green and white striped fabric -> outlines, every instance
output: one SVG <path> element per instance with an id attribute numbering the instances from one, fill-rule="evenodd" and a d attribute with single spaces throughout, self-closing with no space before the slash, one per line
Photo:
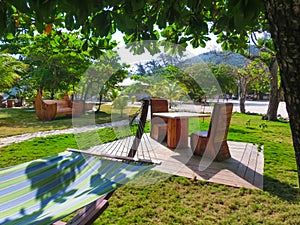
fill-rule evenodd
<path id="1" fill-rule="evenodd" d="M 59 154 L 0 170 L 0 224 L 50 224 L 66 216 L 76 210 L 92 202 L 101 196 L 110 192 L 139 175 L 151 169 L 153 165 L 137 163 L 129 163 L 112 160 L 71 152 L 64 152 Z"/>

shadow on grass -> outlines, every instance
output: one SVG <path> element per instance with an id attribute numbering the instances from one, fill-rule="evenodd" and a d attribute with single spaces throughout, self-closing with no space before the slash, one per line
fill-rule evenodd
<path id="1" fill-rule="evenodd" d="M 72 115 L 58 115 L 60 116 L 56 116 L 54 120 L 50 120 L 52 121 L 56 121 L 67 120 L 72 119 Z"/>
<path id="2" fill-rule="evenodd" d="M 268 176 L 264 176 L 264 191 L 266 191 L 273 195 L 278 197 L 281 199 L 294 203 L 299 203 L 300 199 L 300 189 L 295 187 L 293 187 L 285 183 L 280 182 L 280 181 L 275 179 Z"/>
<path id="3" fill-rule="evenodd" d="M 229 130 L 230 133 L 244 134 L 251 133 L 245 129 L 247 128 L 242 129 L 238 128 L 234 128 L 230 127 Z"/>
<path id="4" fill-rule="evenodd" d="M 111 115 L 108 113 L 100 111 L 101 112 L 94 113 L 96 112 L 86 112 L 83 114 L 79 116 L 76 116 L 73 118 L 78 119 L 79 119 L 83 121 L 88 121 L 93 120 L 93 123 L 96 124 L 100 124 L 104 123 L 111 122 Z M 65 122 L 70 123 L 71 126 L 72 124 L 72 120 L 73 116 L 71 115 L 59 115 L 61 116 L 56 116 L 54 120 L 50 121 L 46 121 L 47 122 L 51 123 L 52 122 L 54 126 L 60 126 L 61 122 Z M 41 121 L 41 122 L 45 122 L 45 121 Z M 57 125 L 56 123 L 57 121 Z"/>

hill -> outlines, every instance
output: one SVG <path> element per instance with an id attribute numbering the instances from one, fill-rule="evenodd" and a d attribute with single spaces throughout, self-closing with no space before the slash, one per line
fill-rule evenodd
<path id="1" fill-rule="evenodd" d="M 201 62 L 210 62 L 218 65 L 224 63 L 241 68 L 242 67 L 249 62 L 249 60 L 243 56 L 239 54 L 231 52 L 224 52 L 210 51 L 191 58 L 188 60 L 188 64 L 195 64 Z"/>

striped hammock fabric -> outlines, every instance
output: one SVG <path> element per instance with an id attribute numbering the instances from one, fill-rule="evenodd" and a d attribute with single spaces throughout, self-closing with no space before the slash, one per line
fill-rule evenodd
<path id="1" fill-rule="evenodd" d="M 0 224 L 50 224 L 68 215 L 78 209 L 94 201 L 100 197 L 112 191 L 136 177 L 151 169 L 153 165 L 137 163 L 129 163 L 95 157 L 73 152 L 66 152 L 0 170 Z"/>

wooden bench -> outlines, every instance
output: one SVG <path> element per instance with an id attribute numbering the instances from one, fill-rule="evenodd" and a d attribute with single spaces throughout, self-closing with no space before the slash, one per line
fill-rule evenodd
<path id="1" fill-rule="evenodd" d="M 49 121 L 54 119 L 57 115 L 79 115 L 83 113 L 84 109 L 84 102 L 80 100 L 75 101 L 71 101 L 69 98 L 68 94 L 65 94 L 61 100 L 43 100 L 40 91 L 39 91 L 36 96 L 35 98 L 34 105 L 37 117 L 41 120 L 45 121 Z"/>
<path id="2" fill-rule="evenodd" d="M 194 155 L 198 155 L 203 156 L 204 154 L 209 157 L 217 160 L 218 162 L 231 157 L 227 143 L 227 139 L 228 131 L 232 114 L 233 104 L 231 103 L 216 103 L 214 106 L 210 124 L 209 129 L 205 131 L 196 132 L 192 133 L 190 143 L 191 141 L 191 148 L 194 152 Z"/>
<path id="3" fill-rule="evenodd" d="M 166 112 L 168 112 L 168 103 L 167 99 L 153 98 L 150 99 L 151 109 L 151 126 L 150 137 L 158 141 L 159 142 L 166 140 L 167 136 L 167 119 L 165 118 L 160 117 L 156 116 L 153 116 L 153 113 Z"/>

